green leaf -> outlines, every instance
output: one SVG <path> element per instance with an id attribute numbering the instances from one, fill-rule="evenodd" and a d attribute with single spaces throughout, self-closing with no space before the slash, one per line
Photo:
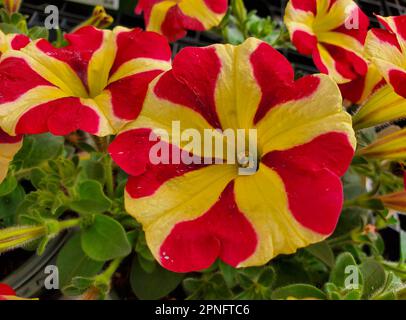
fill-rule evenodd
<path id="1" fill-rule="evenodd" d="M 360 208 L 348 208 L 344 209 L 340 216 L 338 224 L 332 238 L 346 234 L 352 231 L 352 230 L 361 228 L 363 225 L 363 218 L 368 215 L 368 211 L 364 209 Z"/>
<path id="2" fill-rule="evenodd" d="M 29 29 L 28 36 L 33 40 L 41 39 L 45 39 L 48 40 L 49 36 L 49 32 L 45 27 L 35 26 L 33 28 Z"/>
<path id="3" fill-rule="evenodd" d="M 325 293 L 319 289 L 311 285 L 305 284 L 295 284 L 279 288 L 273 291 L 272 295 L 272 299 L 275 300 L 286 299 L 290 298 L 303 299 L 307 299 L 309 298 L 325 300 L 327 298 Z"/>
<path id="4" fill-rule="evenodd" d="M 55 136 L 48 133 L 44 134 L 25 136 L 23 146 L 20 150 L 15 156 L 13 162 L 21 162 L 23 168 L 32 168 L 38 166 L 45 161 L 52 159 L 55 159 L 62 154 L 64 145 L 64 138 L 59 136 Z"/>
<path id="5" fill-rule="evenodd" d="M 117 221 L 109 217 L 102 215 L 96 215 L 92 225 L 86 229 L 82 230 L 81 241 L 83 251 L 92 259 L 98 261 L 106 261 L 121 257 L 127 256 L 131 251 L 131 247 L 124 229 Z"/>
<path id="6" fill-rule="evenodd" d="M 236 284 L 237 269 L 221 261 L 219 263 L 219 268 L 228 287 L 231 288 Z"/>
<path id="7" fill-rule="evenodd" d="M 16 25 L 20 23 L 21 21 L 25 21 L 25 17 L 20 13 L 16 12 L 18 13 L 13 13 L 11 16 L 11 23 Z"/>
<path id="8" fill-rule="evenodd" d="M 362 194 L 366 192 L 365 185 L 361 176 L 354 171 L 354 169 L 350 168 L 347 172 L 343 178 L 344 192 L 345 198 L 346 200 L 350 200 L 354 199 L 358 197 Z"/>
<path id="9" fill-rule="evenodd" d="M 6 195 L 12 193 L 10 192 L 14 191 L 17 186 L 17 181 L 13 174 L 12 176 L 10 173 L 0 185 L 0 197 L 2 197 Z"/>
<path id="10" fill-rule="evenodd" d="M 346 280 L 352 273 L 354 271 L 358 273 L 358 278 L 361 284 L 362 277 L 357 264 L 353 256 L 350 253 L 346 252 L 341 254 L 337 258 L 336 263 L 330 275 L 330 282 L 334 283 L 338 287 L 345 288 L 346 284 Z"/>
<path id="11" fill-rule="evenodd" d="M 85 277 L 77 276 L 79 277 L 74 277 L 72 280 L 72 285 L 76 288 L 80 290 L 86 290 L 95 283 L 94 279 L 90 277 Z"/>
<path id="12" fill-rule="evenodd" d="M 0 21 L 3 21 L 5 23 L 9 23 L 11 22 L 10 17 L 7 11 L 3 8 L 1 8 L 0 11 Z M 2 4 L 3 0 L 0 0 L 0 4 Z"/>
<path id="13" fill-rule="evenodd" d="M 276 275 L 274 270 L 272 267 L 266 266 L 268 267 L 264 267 L 262 271 L 260 277 L 259 275 L 258 283 L 265 287 L 270 288 L 272 285 L 275 279 Z"/>
<path id="14" fill-rule="evenodd" d="M 363 276 L 363 298 L 367 299 L 371 297 L 375 294 L 379 292 L 379 290 L 383 288 L 386 282 L 386 274 L 384 268 L 379 263 L 372 259 L 367 259 L 359 266 Z"/>
<path id="15" fill-rule="evenodd" d="M 111 207 L 112 203 L 110 199 L 104 194 L 102 185 L 98 181 L 92 180 L 87 180 L 81 182 L 78 186 L 78 197 L 79 199 L 72 202 L 70 204 L 71 209 L 79 213 L 85 214 L 98 213 L 102 213 L 108 211 Z"/>
<path id="16" fill-rule="evenodd" d="M 334 267 L 335 261 L 334 254 L 331 248 L 327 243 L 328 242 L 322 241 L 324 242 L 317 243 L 310 246 L 305 249 L 307 251 L 321 261 L 331 268 Z"/>
<path id="17" fill-rule="evenodd" d="M 81 245 L 81 241 L 80 234 L 76 234 L 70 238 L 59 253 L 56 261 L 59 271 L 59 275 L 60 287 L 62 288 L 70 284 L 71 284 L 73 278 L 78 277 L 90 277 L 95 275 L 102 269 L 104 262 L 95 261 L 89 258 L 82 249 Z"/>
<path id="18" fill-rule="evenodd" d="M 22 32 L 16 25 L 7 23 L 0 23 L 0 29 L 3 33 L 8 34 L 21 34 Z"/>
<path id="19" fill-rule="evenodd" d="M 30 177 L 31 182 L 36 189 L 40 189 L 41 187 L 40 183 L 46 176 L 45 172 L 41 169 L 37 168 L 35 168 L 31 170 Z"/>
<path id="20" fill-rule="evenodd" d="M 0 198 L 0 219 L 5 219 L 7 223 L 6 224 L 8 225 L 16 221 L 16 213 L 18 208 L 20 204 L 23 200 L 25 195 L 25 191 L 24 190 L 21 186 L 17 186 L 12 192 Z"/>
<path id="21" fill-rule="evenodd" d="M 105 172 L 103 164 L 98 160 L 92 159 L 88 159 L 90 160 L 85 160 L 80 162 L 80 166 L 82 169 L 82 176 L 86 179 L 92 180 L 96 180 L 103 184 L 104 184 L 105 180 Z"/>
<path id="22" fill-rule="evenodd" d="M 185 274 L 171 272 L 165 269 L 157 264 L 155 270 L 151 273 L 147 273 L 140 265 L 137 258 L 134 258 L 131 271 L 130 280 L 131 286 L 133 291 L 138 298 L 144 300 L 154 300 L 162 298 L 166 296 L 175 289 L 181 282 Z"/>
<path id="23" fill-rule="evenodd" d="M 243 0 L 233 0 L 231 1 L 232 7 L 232 13 L 237 17 L 238 21 L 242 23 L 246 21 L 247 19 L 247 11 L 244 4 Z"/>
<path id="24" fill-rule="evenodd" d="M 138 261 L 141 266 L 145 272 L 150 273 L 152 273 L 155 269 L 157 264 L 154 259 L 154 261 L 153 261 L 146 259 L 142 256 L 141 255 L 137 255 Z"/>
<path id="25" fill-rule="evenodd" d="M 189 294 L 193 294 L 197 292 L 200 288 L 202 285 L 202 281 L 201 279 L 193 278 L 185 278 L 187 279 L 183 280 L 183 287 L 186 293 Z"/>

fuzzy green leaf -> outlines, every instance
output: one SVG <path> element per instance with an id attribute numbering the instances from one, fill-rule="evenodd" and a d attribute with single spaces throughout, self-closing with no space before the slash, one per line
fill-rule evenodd
<path id="1" fill-rule="evenodd" d="M 91 226 L 82 230 L 81 241 L 83 251 L 92 259 L 98 261 L 106 261 L 121 257 L 127 256 L 131 251 L 131 247 L 124 229 L 117 221 L 107 216 L 99 215 L 94 216 L 94 220 Z"/>

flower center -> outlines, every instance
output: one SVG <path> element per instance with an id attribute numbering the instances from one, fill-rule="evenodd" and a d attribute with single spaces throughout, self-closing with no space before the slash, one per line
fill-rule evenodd
<path id="1" fill-rule="evenodd" d="M 259 167 L 259 159 L 258 152 L 256 149 L 256 145 L 252 146 L 251 144 L 248 150 L 238 151 L 237 149 L 236 159 L 236 163 L 238 166 L 238 170 L 240 175 L 250 175 L 254 174 L 258 171 Z"/>

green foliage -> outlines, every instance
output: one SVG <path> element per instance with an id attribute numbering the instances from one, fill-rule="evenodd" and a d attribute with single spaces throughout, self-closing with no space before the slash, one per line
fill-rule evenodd
<path id="1" fill-rule="evenodd" d="M 262 18 L 257 15 L 255 11 L 247 12 L 247 11 L 242 0 L 232 0 L 230 8 L 219 28 L 226 43 L 235 44 L 235 45 L 240 44 L 250 37 L 254 37 L 264 41 L 276 48 L 286 48 L 291 47 L 287 30 L 282 23 L 271 19 L 271 17 Z"/>
<path id="2" fill-rule="evenodd" d="M 305 284 L 295 284 L 276 289 L 272 294 L 272 299 L 276 300 L 299 299 L 310 299 L 325 300 L 327 297 L 325 293 L 319 289 L 311 285 Z"/>
<path id="3" fill-rule="evenodd" d="M 102 268 L 105 263 L 97 261 L 91 259 L 86 255 L 81 246 L 81 241 L 80 234 L 75 234 L 64 246 L 58 255 L 57 262 L 57 266 L 59 271 L 59 275 L 60 287 L 63 288 L 71 284 L 72 280 L 76 277 L 91 277 L 96 275 Z"/>
<path id="4" fill-rule="evenodd" d="M 127 256 L 131 251 L 131 246 L 126 235 L 124 228 L 114 219 L 104 215 L 98 214 L 94 216 L 94 218 L 90 226 L 83 228 L 81 235 L 81 242 L 84 252 L 92 259 L 98 261 L 108 261 L 120 257 Z"/>
<path id="5" fill-rule="evenodd" d="M 93 180 L 86 180 L 79 183 L 76 190 L 77 194 L 77 199 L 76 199 L 70 203 L 70 208 L 75 211 L 82 214 L 102 213 L 107 211 L 111 208 L 112 202 L 104 193 L 102 184 L 100 182 Z"/>
<path id="6" fill-rule="evenodd" d="M 334 254 L 330 246 L 325 241 L 323 242 L 317 243 L 306 248 L 307 251 L 314 256 L 331 268 L 334 266 L 335 260 Z"/>
<path id="7" fill-rule="evenodd" d="M 163 268 L 155 262 L 152 262 L 157 265 L 149 272 L 148 272 L 142 267 L 137 258 L 134 258 L 132 265 L 130 279 L 131 286 L 134 292 L 139 299 L 152 300 L 163 298 L 173 291 L 181 282 L 184 276 L 183 274 L 171 272 Z"/>
<path id="8" fill-rule="evenodd" d="M 69 228 L 76 228 L 58 255 L 57 264 L 59 268 L 61 285 L 65 295 L 79 295 L 85 293 L 103 300 L 116 285 L 114 274 L 118 270 L 128 276 L 132 291 L 138 299 L 160 299 L 164 298 L 189 299 L 306 299 L 351 300 L 366 299 L 383 300 L 406 299 L 406 236 L 396 215 L 389 211 L 375 196 L 403 190 L 402 162 L 372 160 L 356 155 L 349 170 L 343 178 L 345 204 L 336 229 L 326 240 L 299 250 L 292 255 L 280 255 L 261 267 L 237 269 L 219 260 L 206 270 L 187 274 L 173 273 L 161 267 L 150 252 L 142 228 L 138 222 L 126 213 L 124 206 L 124 190 L 128 175 L 113 165 L 106 151 L 110 137 L 93 139 L 82 131 L 66 138 L 45 134 L 25 136 L 23 146 L 13 160 L 7 177 L 0 185 L 0 226 L 39 225 L 46 227 L 46 234 L 25 248 L 42 254 L 51 238 Z M 255 11 L 247 12 L 243 0 L 233 0 L 226 16 L 218 29 L 227 43 L 238 44 L 252 36 L 265 41 L 277 48 L 291 48 L 288 34 L 283 24 L 268 17 L 259 17 Z M 28 28 L 25 16 L 18 13 L 10 16 L 4 10 L 0 10 L 0 30 L 6 33 L 27 34 L 31 39 L 48 38 L 48 31 L 41 27 Z M 386 261 L 385 244 L 379 231 L 389 227 L 399 230 L 399 261 Z M 368 145 L 378 137 L 374 128 L 356 132 L 359 148 Z M 63 47 L 66 43 L 61 30 L 57 30 L 56 47 Z"/>
<path id="9" fill-rule="evenodd" d="M 55 159 L 62 155 L 64 148 L 64 138 L 59 136 L 54 136 L 48 133 L 46 134 L 34 135 L 25 137 L 24 141 L 23 146 L 20 151 L 16 154 L 14 158 L 13 163 L 18 169 L 25 169 L 37 167 L 42 165 L 46 161 L 51 159 Z"/>
<path id="10" fill-rule="evenodd" d="M 31 38 L 32 40 L 36 40 L 41 38 L 48 39 L 49 37 L 49 31 L 44 27 L 39 26 L 35 26 L 31 28 L 28 28 L 26 18 L 28 18 L 20 13 L 14 13 L 10 16 L 3 7 L 0 11 L 0 29 L 3 33 L 8 34 L 24 34 Z"/>

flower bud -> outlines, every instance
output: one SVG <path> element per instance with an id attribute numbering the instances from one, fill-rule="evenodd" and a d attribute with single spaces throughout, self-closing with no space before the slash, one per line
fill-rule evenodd
<path id="1" fill-rule="evenodd" d="M 385 207 L 401 212 L 406 213 L 406 191 L 402 191 L 398 192 L 376 197 L 384 204 Z"/>
<path id="2" fill-rule="evenodd" d="M 380 159 L 397 160 L 402 160 L 406 158 L 406 147 L 405 149 L 406 142 L 406 129 L 402 129 L 383 137 L 378 139 L 371 144 L 364 148 L 359 151 L 358 154 L 365 157 L 372 158 Z"/>
<path id="3" fill-rule="evenodd" d="M 18 12 L 20 8 L 22 1 L 23 0 L 3 0 L 3 4 L 4 8 L 9 15 L 11 15 Z"/>
<path id="4" fill-rule="evenodd" d="M 406 99 L 398 95 L 390 85 L 385 85 L 374 93 L 358 111 L 353 118 L 353 125 L 355 130 L 371 127 L 391 121 L 406 117 Z"/>
<path id="5" fill-rule="evenodd" d="M 109 27 L 113 22 L 114 21 L 113 17 L 108 14 L 103 6 L 96 6 L 93 11 L 92 16 L 77 26 L 72 32 L 73 32 L 85 26 L 93 26 L 100 29 L 104 29 Z"/>
<path id="6" fill-rule="evenodd" d="M 0 230 L 0 253 L 8 251 L 17 248 L 22 247 L 40 238 L 46 234 L 46 226 L 19 226 L 17 227 L 12 227 Z"/>

